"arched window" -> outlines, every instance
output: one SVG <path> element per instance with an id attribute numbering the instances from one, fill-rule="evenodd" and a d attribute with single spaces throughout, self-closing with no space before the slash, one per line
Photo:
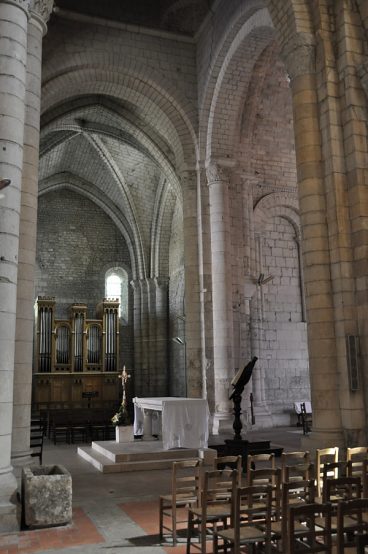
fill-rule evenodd
<path id="1" fill-rule="evenodd" d="M 106 298 L 115 298 L 119 300 L 119 317 L 126 323 L 128 320 L 128 274 L 124 269 L 120 268 L 113 268 L 108 270 L 105 277 L 105 294 Z"/>

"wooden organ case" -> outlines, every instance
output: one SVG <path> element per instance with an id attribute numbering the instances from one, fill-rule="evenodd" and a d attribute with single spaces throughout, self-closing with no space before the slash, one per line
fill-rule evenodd
<path id="1" fill-rule="evenodd" d="M 69 320 L 55 319 L 55 297 L 38 297 L 35 307 L 35 351 L 33 385 L 33 402 L 37 405 L 46 404 L 64 407 L 82 407 L 90 404 L 92 398 L 94 407 L 107 407 L 119 402 L 119 304 L 117 300 L 104 299 L 96 308 L 97 319 L 87 319 L 87 305 L 76 303 L 69 308 Z"/>

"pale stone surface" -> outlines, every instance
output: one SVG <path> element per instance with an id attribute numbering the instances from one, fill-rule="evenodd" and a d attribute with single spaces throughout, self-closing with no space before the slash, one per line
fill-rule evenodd
<path id="1" fill-rule="evenodd" d="M 72 479 L 70 473 L 62 465 L 51 465 L 49 466 L 34 466 L 23 468 L 22 473 L 22 489 L 25 518 L 26 525 L 33 528 L 42 527 L 46 527 L 70 523 L 72 519 Z"/>
<path id="2" fill-rule="evenodd" d="M 118 443 L 122 443 L 129 442 L 133 440 L 134 440 L 133 431 L 133 426 L 117 426 L 115 427 L 116 437 L 116 442 Z"/>

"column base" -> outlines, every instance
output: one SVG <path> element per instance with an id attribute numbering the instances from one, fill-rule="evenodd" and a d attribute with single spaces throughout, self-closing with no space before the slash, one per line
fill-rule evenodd
<path id="1" fill-rule="evenodd" d="M 16 479 L 12 472 L 10 471 L 6 473 L 0 474 L 0 533 L 3 533 L 19 531 L 20 525 L 21 507 L 17 499 L 17 494 L 18 488 Z"/>
<path id="2" fill-rule="evenodd" d="M 265 403 L 262 403 L 254 405 L 254 414 L 255 422 L 251 429 L 262 429 L 269 428 L 273 426 L 272 416 L 270 411 Z"/>
<path id="3" fill-rule="evenodd" d="M 211 435 L 218 435 L 222 432 L 229 432 L 234 433 L 232 426 L 234 417 L 232 413 L 226 412 L 215 412 L 212 416 L 212 424 Z"/>
<path id="4" fill-rule="evenodd" d="M 32 451 L 28 450 L 23 452 L 17 452 L 16 454 L 12 454 L 11 461 L 13 468 L 13 472 L 17 480 L 20 481 L 22 468 L 30 465 L 36 462 L 31 456 L 31 452 Z"/>
<path id="5" fill-rule="evenodd" d="M 311 433 L 302 437 L 301 442 L 301 450 L 309 450 L 313 455 L 317 449 L 319 449 L 337 446 L 340 448 L 344 448 L 345 446 L 344 434 L 342 429 L 332 430 L 314 430 L 313 427 Z"/>

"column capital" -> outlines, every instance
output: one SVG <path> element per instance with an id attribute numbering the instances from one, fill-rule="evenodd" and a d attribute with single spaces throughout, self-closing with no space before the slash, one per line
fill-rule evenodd
<path id="1" fill-rule="evenodd" d="M 21 9 L 29 16 L 29 12 L 31 3 L 32 0 L 0 0 L 0 4 L 2 3 L 14 5 L 20 8 Z"/>
<path id="2" fill-rule="evenodd" d="M 31 17 L 35 19 L 41 26 L 44 34 L 46 34 L 47 28 L 47 23 L 51 14 L 54 4 L 54 0 L 31 0 L 30 11 Z"/>
<path id="3" fill-rule="evenodd" d="M 130 280 L 130 285 L 132 286 L 133 290 L 140 290 L 142 281 L 141 279 Z"/>
<path id="4" fill-rule="evenodd" d="M 208 184 L 209 185 L 219 182 L 225 182 L 229 183 L 232 171 L 236 164 L 233 160 L 230 160 L 225 163 L 220 161 L 214 160 L 210 160 L 206 165 L 206 172 Z"/>
<path id="5" fill-rule="evenodd" d="M 295 35 L 286 43 L 281 47 L 281 56 L 286 66 L 287 71 L 292 82 L 296 78 L 303 75 L 315 73 L 316 67 L 316 62 L 315 39 L 311 34 L 300 33 Z"/>

